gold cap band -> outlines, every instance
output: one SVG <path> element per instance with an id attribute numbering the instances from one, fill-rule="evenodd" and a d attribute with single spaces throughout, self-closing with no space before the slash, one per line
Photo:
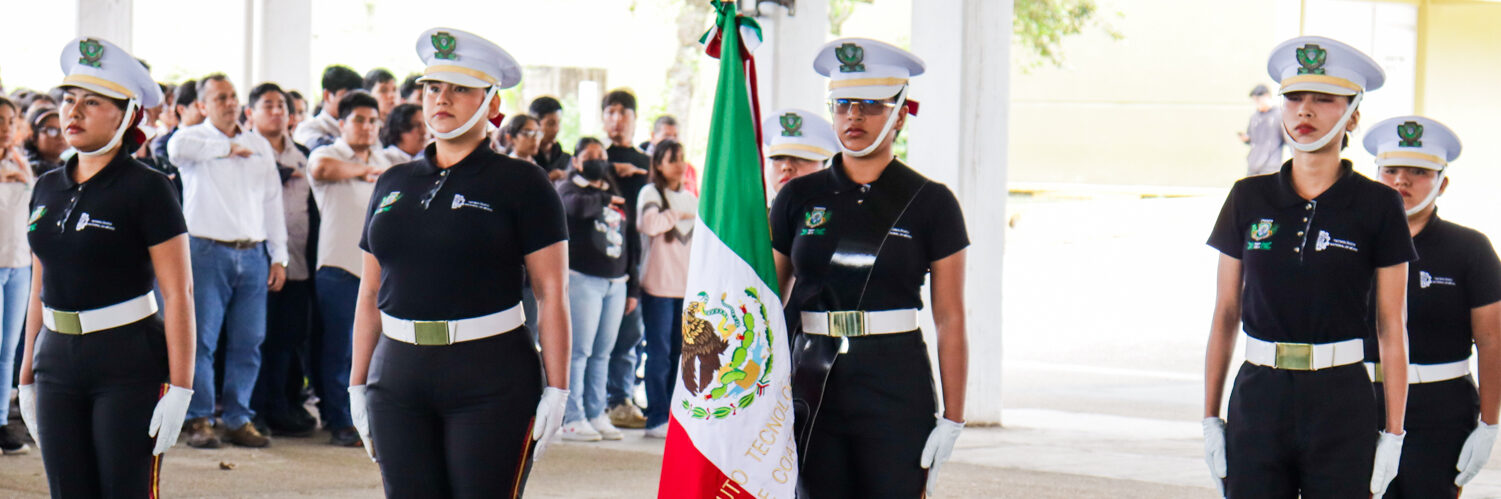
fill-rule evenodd
<path id="1" fill-rule="evenodd" d="M 1410 159 L 1427 161 L 1442 166 L 1447 166 L 1447 161 L 1437 156 L 1425 153 L 1406 151 L 1390 151 L 1381 153 L 1377 157 L 1378 160 L 1399 159 Z"/>
<path id="2" fill-rule="evenodd" d="M 128 99 L 132 99 L 136 98 L 136 94 L 123 86 L 111 81 L 101 78 L 89 75 L 81 74 L 72 74 L 65 77 L 63 85 L 93 85 L 105 88 L 123 95 Z"/>
<path id="3" fill-rule="evenodd" d="M 831 80 L 828 87 L 829 90 L 852 87 L 879 86 L 888 86 L 905 85 L 910 81 L 906 78 L 894 77 L 887 77 L 885 78 L 863 78 L 843 80 Z"/>
<path id="4" fill-rule="evenodd" d="M 825 149 L 809 145 L 796 143 L 773 144 L 769 150 L 769 156 L 777 156 L 786 151 L 800 151 L 809 152 L 829 157 L 833 155 L 833 152 Z"/>
<path id="5" fill-rule="evenodd" d="M 425 68 L 424 73 L 425 76 L 444 72 L 464 74 L 481 80 L 493 85 L 497 84 L 497 79 L 483 72 L 462 66 L 450 65 L 430 65 Z"/>
<path id="6" fill-rule="evenodd" d="M 1281 83 L 1281 87 L 1284 91 L 1288 86 L 1299 83 L 1312 83 L 1332 85 L 1348 89 L 1355 92 L 1362 92 L 1363 88 L 1348 79 L 1324 75 L 1297 75 L 1284 79 Z"/>

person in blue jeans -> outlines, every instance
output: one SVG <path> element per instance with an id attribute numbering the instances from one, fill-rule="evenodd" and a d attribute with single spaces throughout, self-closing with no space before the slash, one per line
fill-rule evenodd
<path id="1" fill-rule="evenodd" d="M 607 171 L 613 167 L 604 158 L 603 147 L 596 139 L 580 139 L 571 175 L 556 184 L 566 212 L 569 232 L 569 294 L 572 335 L 569 399 L 560 433 L 565 440 L 578 441 L 618 440 L 624 437 L 605 414 L 608 362 L 615 345 L 626 303 L 627 272 L 625 199 L 619 195 Z"/>
<path id="2" fill-rule="evenodd" d="M 216 401 L 222 403 L 227 437 L 235 446 L 266 447 L 271 441 L 253 426 L 254 411 L 248 407 L 261 365 L 260 347 L 265 335 L 267 293 L 282 290 L 289 260 L 281 182 L 272 146 L 262 135 L 242 128 L 237 122 L 239 103 L 233 84 L 221 73 L 202 78 L 197 84 L 197 106 L 208 119 L 203 123 L 179 129 L 168 143 L 169 154 L 180 169 L 184 187 L 184 211 L 189 233 L 198 343 L 194 393 L 188 414 L 187 441 L 194 448 L 215 448 L 222 445 L 212 425 Z M 225 349 L 222 400 L 216 400 L 214 356 L 222 342 Z"/>
<path id="3" fill-rule="evenodd" d="M 325 428 L 331 432 L 330 444 L 349 447 L 361 447 L 361 441 L 352 421 L 348 391 L 355 310 L 363 265 L 359 242 L 364 226 L 365 213 L 374 188 L 373 179 L 390 166 L 388 157 L 380 152 L 377 137 L 380 122 L 377 99 L 362 90 L 355 90 L 343 97 L 338 112 L 341 135 L 333 144 L 314 150 L 309 159 L 312 191 L 321 216 L 315 285 L 318 305 L 324 326 L 322 340 L 316 353 L 320 363 L 317 382 L 320 389 L 320 412 Z"/>
<path id="4" fill-rule="evenodd" d="M 5 425 L 8 420 L 9 399 L 15 374 L 19 371 L 19 356 L 22 328 L 31 280 L 30 253 L 26 239 L 29 211 L 28 206 L 34 181 L 23 152 L 5 145 L 11 143 L 13 125 L 21 111 L 11 100 L 0 97 L 0 425 Z M 5 454 L 21 454 L 29 451 L 29 446 L 19 439 L 19 434 L 7 425 L 0 427 L 0 450 Z"/>
<path id="5" fill-rule="evenodd" d="M 646 413 L 646 437 L 666 438 L 669 412 L 682 345 L 682 313 L 692 238 L 697 217 L 698 197 L 685 187 L 683 176 L 686 169 L 681 144 L 665 138 L 653 148 L 650 182 L 641 190 L 637 204 L 639 212 L 636 218 L 639 232 L 650 239 L 646 247 L 642 277 L 641 313 L 644 320 L 647 353 L 645 385 L 648 402 Z"/>

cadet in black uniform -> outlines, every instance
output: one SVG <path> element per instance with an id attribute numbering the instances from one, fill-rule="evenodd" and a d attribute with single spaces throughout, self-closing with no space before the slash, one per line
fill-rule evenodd
<path id="1" fill-rule="evenodd" d="M 66 45 L 61 56 L 66 93 L 59 111 L 66 141 L 80 153 L 38 179 L 32 198 L 27 238 L 33 253 L 33 284 L 26 327 L 25 354 L 19 379 L 22 415 L 40 447 L 52 497 L 157 497 L 161 455 L 176 442 L 191 398 L 195 341 L 186 227 L 175 189 L 166 176 L 129 157 L 145 138 L 137 128 L 142 110 L 161 103 L 160 89 L 137 59 L 107 41 L 83 37 Z M 166 309 L 165 320 L 158 315 L 152 282 L 159 282 Z"/>
<path id="2" fill-rule="evenodd" d="M 481 117 L 499 117 L 498 91 L 518 84 L 521 68 L 503 49 L 477 35 L 441 27 L 421 34 L 416 50 L 425 63 L 423 109 L 425 123 L 436 138 L 421 160 L 392 167 L 380 176 L 371 198 L 361 248 L 366 251 L 355 320 L 350 394 L 353 423 L 380 464 L 386 493 L 390 497 L 513 497 L 521 495 L 530 465 L 560 424 L 567 394 L 570 331 L 565 284 L 567 232 L 562 204 L 541 167 L 501 155 L 488 147 Z M 542 308 L 541 355 L 525 328 L 520 300 L 524 265 Z"/>
<path id="3" fill-rule="evenodd" d="M 1458 496 L 1461 487 L 1475 477 L 1488 459 L 1497 434 L 1498 411 L 1501 407 L 1501 384 L 1495 382 L 1501 353 L 1501 266 L 1488 238 L 1479 232 L 1438 218 L 1434 201 L 1447 186 L 1446 168 L 1461 152 L 1458 136 L 1441 123 L 1418 115 L 1387 119 L 1371 128 L 1363 143 L 1376 160 L 1380 182 L 1399 190 L 1408 214 L 1408 228 L 1421 259 L 1409 267 L 1407 305 L 1410 354 L 1408 373 L 1407 431 L 1398 474 L 1387 493 L 1386 498 L 1429 498 Z M 1469 371 L 1472 344 L 1478 347 L 1482 377 L 1479 392 Z M 1383 398 L 1383 377 L 1375 375 L 1377 400 Z M 1370 372 L 1381 373 L 1379 364 L 1366 363 Z M 1368 344 L 1367 359 L 1376 358 Z"/>
<path id="4" fill-rule="evenodd" d="M 1349 161 L 1338 158 L 1346 135 L 1359 121 L 1358 108 L 1365 91 L 1380 88 L 1385 75 L 1371 58 L 1338 41 L 1317 37 L 1299 37 L 1279 45 L 1270 55 L 1269 74 L 1282 83 L 1284 129 L 1295 156 L 1275 174 L 1248 177 L 1234 184 L 1207 243 L 1220 251 L 1216 306 L 1206 354 L 1205 457 L 1216 482 L 1233 498 L 1261 497 L 1360 498 L 1382 494 L 1395 472 L 1402 445 L 1405 384 L 1387 385 L 1387 433 L 1356 422 L 1372 420 L 1379 413 L 1364 366 L 1364 339 L 1375 337 L 1385 374 L 1406 373 L 1405 335 L 1402 321 L 1408 262 L 1416 258 L 1398 193 L 1355 172 Z M 1239 325 L 1246 331 L 1245 363 L 1240 367 L 1230 399 L 1228 424 L 1219 418 L 1224 382 Z M 1375 293 L 1375 309 L 1366 301 Z M 1374 333 L 1369 317 L 1375 312 Z"/>
<path id="5" fill-rule="evenodd" d="M 939 465 L 946 461 L 962 428 L 967 368 L 963 287 L 967 234 L 960 205 L 948 187 L 929 180 L 894 157 L 890 146 L 914 105 L 906 99 L 908 78 L 923 73 L 923 63 L 910 53 L 876 40 L 841 39 L 824 46 L 815 61 L 815 69 L 829 78 L 833 126 L 844 153 L 834 156 L 831 167 L 788 182 L 774 200 L 771 215 L 772 237 L 780 282 L 796 277 L 787 306 L 789 330 L 795 331 L 792 379 L 801 470 L 799 486 L 801 497 L 920 497 L 933 491 Z M 939 418 L 932 369 L 918 321 L 921 287 L 930 270 L 944 408 Z"/>

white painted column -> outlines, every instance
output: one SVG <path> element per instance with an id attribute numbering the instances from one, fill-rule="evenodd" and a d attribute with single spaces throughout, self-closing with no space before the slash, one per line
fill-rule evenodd
<path id="1" fill-rule="evenodd" d="M 795 14 L 790 16 L 785 8 L 768 3 L 761 5 L 761 17 L 757 18 L 763 29 L 763 43 L 754 55 L 757 63 L 759 97 L 763 119 L 779 108 L 800 108 L 826 116 L 826 81 L 814 71 L 812 63 L 817 51 L 829 38 L 828 1 L 804 1 L 797 2 Z"/>
<path id="2" fill-rule="evenodd" d="M 77 0 L 77 35 L 101 38 L 111 42 L 127 51 L 132 51 L 133 0 Z"/>
<path id="3" fill-rule="evenodd" d="M 296 90 L 312 101 L 317 101 L 321 90 L 316 82 L 311 81 L 310 45 L 312 24 L 310 0 L 249 0 L 257 4 L 254 10 L 253 49 L 249 86 L 265 82 L 274 82 L 287 90 Z"/>
<path id="4" fill-rule="evenodd" d="M 1001 422 L 1002 341 L 1000 306 L 1007 181 L 1006 176 L 1012 3 L 992 0 L 925 0 L 913 3 L 911 49 L 927 63 L 927 73 L 913 79 L 911 97 L 921 103 L 919 116 L 908 120 L 909 163 L 929 177 L 949 185 L 962 203 L 971 244 L 967 253 L 966 297 L 969 364 L 965 419 L 974 424 L 997 424 Z M 930 348 L 937 347 L 930 321 L 926 327 Z"/>

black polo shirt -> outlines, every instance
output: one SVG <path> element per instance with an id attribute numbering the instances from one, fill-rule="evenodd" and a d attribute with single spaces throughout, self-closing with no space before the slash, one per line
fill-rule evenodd
<path id="1" fill-rule="evenodd" d="M 1463 361 L 1470 357 L 1473 338 L 1470 310 L 1501 301 L 1501 262 L 1487 237 L 1476 230 L 1443 220 L 1435 214 L 1429 223 L 1412 239 L 1421 259 L 1409 266 L 1407 302 L 1407 330 L 1409 342 L 1409 361 L 1414 364 L 1436 364 Z M 1366 345 L 1367 359 L 1373 361 L 1378 358 L 1373 335 Z"/>
<path id="2" fill-rule="evenodd" d="M 377 306 L 389 315 L 408 320 L 453 320 L 489 315 L 520 303 L 524 255 L 568 238 L 562 203 L 540 166 L 503 156 L 482 145 L 447 170 L 434 165 L 435 145 L 429 145 L 423 159 L 391 167 L 378 178 L 370 201 L 360 247 L 375 256 L 382 266 Z"/>
<path id="3" fill-rule="evenodd" d="M 571 156 L 563 150 L 560 144 L 554 142 L 551 147 L 546 150 L 540 151 L 533 157 L 533 161 L 547 171 L 567 171 L 571 170 Z"/>
<path id="4" fill-rule="evenodd" d="M 39 178 L 33 192 L 27 229 L 30 248 L 43 265 L 41 301 L 48 307 L 68 311 L 90 310 L 119 303 L 152 292 L 155 276 L 148 249 L 186 232 L 186 226 L 175 188 L 166 176 L 120 152 L 94 176 L 82 183 L 75 183 L 71 174 L 77 170 L 78 157 L 70 158 L 63 167 L 51 170 Z"/>
<path id="5" fill-rule="evenodd" d="M 796 280 L 789 309 L 806 311 L 919 309 L 924 306 L 920 291 L 932 264 L 967 247 L 969 242 L 960 203 L 945 185 L 930 181 L 895 158 L 875 181 L 864 185 L 851 181 L 842 168 L 842 155 L 836 155 L 831 167 L 790 181 L 778 194 L 771 209 L 772 247 L 782 254 L 790 256 Z M 868 275 L 868 284 L 852 277 Z"/>
<path id="6" fill-rule="evenodd" d="M 648 181 L 648 174 L 640 174 L 627 177 L 613 177 L 612 169 L 612 178 L 626 201 L 626 240 L 628 260 L 627 267 L 628 282 L 627 289 L 628 296 L 638 298 L 640 294 L 639 265 L 641 261 L 642 243 L 636 227 L 637 203 L 640 191 Z M 651 158 L 639 150 L 629 146 L 612 145 L 606 149 L 607 159 L 612 162 L 629 163 L 648 172 L 651 170 Z"/>
<path id="7" fill-rule="evenodd" d="M 1312 201 L 1301 198 L 1291 185 L 1291 160 L 1284 164 L 1278 174 L 1249 177 L 1236 182 L 1225 202 L 1207 244 L 1243 262 L 1242 322 L 1248 335 L 1265 341 L 1325 343 L 1373 336 L 1368 319 L 1376 269 L 1417 259 L 1399 193 L 1354 171 L 1349 161 L 1344 160 L 1341 179 Z"/>

